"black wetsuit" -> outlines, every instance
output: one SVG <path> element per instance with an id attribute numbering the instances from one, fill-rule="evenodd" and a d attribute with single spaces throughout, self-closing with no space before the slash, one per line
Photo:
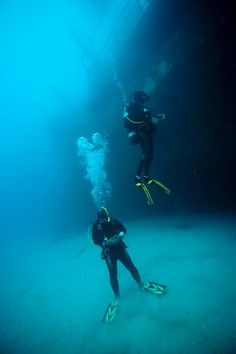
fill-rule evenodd
<path id="1" fill-rule="evenodd" d="M 150 110 L 140 103 L 135 102 L 130 104 L 125 108 L 124 117 L 124 125 L 128 132 L 129 136 L 134 137 L 133 144 L 139 143 L 141 147 L 142 153 L 142 157 L 139 163 L 137 172 L 137 176 L 149 176 L 152 162 L 153 158 L 153 140 L 152 136 L 156 129 L 155 125 L 152 121 L 152 118 Z"/>
<path id="2" fill-rule="evenodd" d="M 122 240 L 115 244 L 109 247 L 104 247 L 104 239 L 107 238 L 108 239 L 118 234 L 122 231 L 126 233 L 125 227 L 117 220 L 111 217 L 109 221 L 100 223 L 99 220 L 94 223 L 92 229 L 92 234 L 93 242 L 101 247 L 102 247 L 102 258 L 105 259 L 109 271 L 110 279 L 110 283 L 114 293 L 116 297 L 119 297 L 119 286 L 117 274 L 117 261 L 119 260 L 130 272 L 132 276 L 139 286 L 143 285 L 142 284 L 141 279 L 139 273 L 137 269 L 133 263 L 130 256 L 127 251 L 127 247 Z"/>

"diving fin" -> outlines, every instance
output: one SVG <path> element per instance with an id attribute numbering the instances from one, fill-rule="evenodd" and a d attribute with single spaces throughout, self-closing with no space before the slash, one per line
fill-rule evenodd
<path id="1" fill-rule="evenodd" d="M 143 285 L 143 290 L 149 292 L 154 293 L 152 294 L 160 295 L 164 293 L 167 287 L 164 285 L 158 284 L 160 283 L 152 282 L 148 282 Z"/>
<path id="2" fill-rule="evenodd" d="M 146 183 L 149 185 L 154 184 L 158 186 L 162 189 L 168 194 L 172 193 L 171 192 L 171 190 L 163 184 L 157 180 L 153 179 L 151 179 Z"/>
<path id="3" fill-rule="evenodd" d="M 138 183 L 135 183 L 137 187 L 141 189 L 144 193 L 147 200 L 148 205 L 153 205 L 154 203 L 154 202 L 150 193 L 147 187 L 144 183 L 140 182 L 136 182 Z"/>
<path id="4" fill-rule="evenodd" d="M 113 303 L 109 304 L 105 312 L 104 316 L 102 320 L 103 323 L 108 323 L 113 321 L 116 316 L 118 308 L 118 304 L 111 304 Z"/>

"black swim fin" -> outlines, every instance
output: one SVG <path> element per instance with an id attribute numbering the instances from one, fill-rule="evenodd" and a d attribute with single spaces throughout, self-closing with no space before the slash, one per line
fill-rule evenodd
<path id="1" fill-rule="evenodd" d="M 111 304 L 113 303 L 109 304 L 106 310 L 103 318 L 102 321 L 104 323 L 112 322 L 116 316 L 117 315 L 118 305 L 119 304 Z"/>

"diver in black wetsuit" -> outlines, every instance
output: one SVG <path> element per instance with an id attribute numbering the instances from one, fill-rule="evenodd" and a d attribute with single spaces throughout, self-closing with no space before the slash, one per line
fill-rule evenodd
<path id="1" fill-rule="evenodd" d="M 143 91 L 135 91 L 133 97 L 133 101 L 125 108 L 124 113 L 124 126 L 128 131 L 128 135 L 131 145 L 140 144 L 142 152 L 142 157 L 139 164 L 135 179 L 135 183 L 142 182 L 146 182 L 150 181 L 150 170 L 153 159 L 153 135 L 156 130 L 155 124 L 161 120 L 165 119 L 165 114 L 160 114 L 153 116 L 150 110 L 145 106 L 145 102 L 151 98 Z"/>
<path id="2" fill-rule="evenodd" d="M 95 244 L 102 247 L 102 251 L 101 256 L 106 262 L 109 271 L 110 279 L 110 283 L 115 296 L 115 300 L 114 303 L 118 304 L 120 296 L 118 279 L 117 274 L 117 261 L 119 260 L 130 272 L 132 276 L 137 283 L 140 288 L 144 287 L 142 282 L 139 273 L 137 269 L 133 263 L 130 256 L 127 251 L 127 247 L 124 242 L 123 239 L 126 233 L 125 227 L 116 219 L 109 216 L 106 208 L 102 207 L 97 213 L 98 219 L 92 226 L 92 239 Z"/>

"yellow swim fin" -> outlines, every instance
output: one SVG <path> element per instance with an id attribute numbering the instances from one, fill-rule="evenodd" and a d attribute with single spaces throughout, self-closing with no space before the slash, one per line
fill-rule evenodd
<path id="1" fill-rule="evenodd" d="M 154 179 L 150 179 L 147 183 L 148 185 L 155 184 L 161 188 L 168 194 L 172 193 L 171 192 L 171 190 L 159 181 Z"/>
<path id="2" fill-rule="evenodd" d="M 104 316 L 102 320 L 103 323 L 108 323 L 113 321 L 117 314 L 118 305 L 116 304 L 111 304 L 113 303 L 109 304 L 105 312 Z"/>
<path id="3" fill-rule="evenodd" d="M 148 205 L 153 205 L 154 203 L 154 202 L 150 193 L 147 187 L 144 183 L 140 182 L 136 182 L 138 183 L 135 183 L 138 188 L 142 189 L 142 190 L 144 193 L 146 197 Z"/>
<path id="4" fill-rule="evenodd" d="M 160 295 L 164 293 L 167 287 L 164 285 L 158 284 L 160 283 L 152 282 L 148 282 L 143 285 L 143 290 L 150 292 L 157 295 Z"/>

